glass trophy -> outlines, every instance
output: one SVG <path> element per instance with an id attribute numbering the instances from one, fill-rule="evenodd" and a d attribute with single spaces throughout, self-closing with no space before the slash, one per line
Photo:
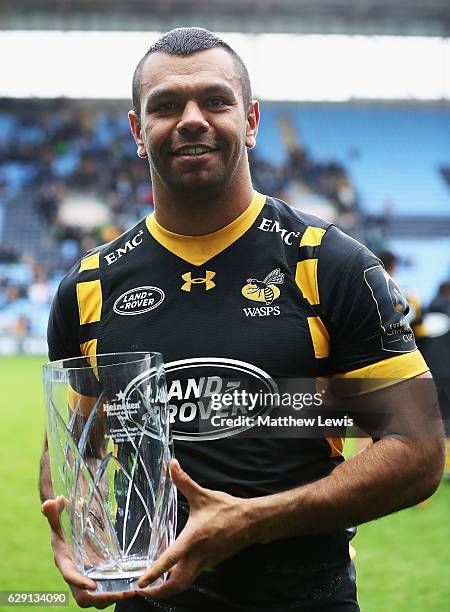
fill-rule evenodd
<path id="1" fill-rule="evenodd" d="M 65 506 L 61 518 L 63 532 L 78 570 L 98 584 L 95 592 L 134 591 L 138 578 L 174 540 L 176 529 L 176 490 L 171 480 L 169 466 L 172 455 L 172 446 L 163 360 L 160 353 L 143 353 L 106 354 L 66 359 L 49 363 L 43 367 L 44 386 L 47 411 L 47 433 L 51 473 L 54 496 L 64 496 Z M 166 580 L 164 575 L 153 586 Z"/>

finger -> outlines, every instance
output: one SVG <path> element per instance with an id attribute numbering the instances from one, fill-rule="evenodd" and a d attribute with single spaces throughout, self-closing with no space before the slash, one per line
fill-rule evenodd
<path id="1" fill-rule="evenodd" d="M 102 609 L 107 607 L 117 602 L 123 601 L 132 597 L 136 596 L 137 592 L 133 591 L 128 591 L 130 592 L 96 594 L 88 596 L 91 598 L 87 602 L 89 606 L 94 605 L 98 609 Z"/>
<path id="2" fill-rule="evenodd" d="M 61 529 L 60 516 L 65 506 L 65 501 L 63 496 L 60 496 L 54 499 L 49 499 L 44 502 L 41 507 L 41 511 L 47 519 L 52 529 L 59 534 L 62 535 Z"/>
<path id="3" fill-rule="evenodd" d="M 85 576 L 77 570 L 72 559 L 67 555 L 55 555 L 55 563 L 60 571 L 64 579 L 67 583 L 80 589 L 92 591 L 96 589 L 96 582 Z"/>
<path id="4" fill-rule="evenodd" d="M 145 571 L 140 577 L 137 584 L 140 589 L 155 581 L 164 573 L 173 567 L 186 553 L 188 549 L 188 545 L 181 535 L 154 563 L 154 564 Z"/>
<path id="5" fill-rule="evenodd" d="M 74 587 L 71 589 L 74 597 L 77 603 L 80 607 L 94 607 L 98 609 L 103 609 L 111 605 L 116 602 L 124 600 L 134 596 L 138 593 L 134 591 L 92 594 Z"/>
<path id="6" fill-rule="evenodd" d="M 164 573 L 174 566 L 177 562 L 177 558 L 172 553 L 166 556 L 165 554 L 158 559 L 153 565 L 142 574 L 137 582 L 137 586 L 140 588 L 143 588 L 155 581 Z"/>
<path id="7" fill-rule="evenodd" d="M 190 477 L 181 467 L 179 463 L 176 459 L 172 459 L 170 466 L 171 476 L 175 485 L 187 499 L 192 507 L 192 503 L 195 499 L 204 489 Z"/>
<path id="8" fill-rule="evenodd" d="M 138 595 L 150 597 L 155 599 L 166 598 L 177 594 L 187 590 L 200 573 L 199 560 L 192 556 L 191 558 L 185 558 L 174 566 L 171 571 L 168 580 L 161 585 L 143 590 L 138 592 Z"/>
<path id="9" fill-rule="evenodd" d="M 54 499 L 49 499 L 44 502 L 41 507 L 41 511 L 46 517 L 52 529 L 52 545 L 54 552 L 54 560 L 64 579 L 70 586 L 74 585 L 82 589 L 96 590 L 96 583 L 82 574 L 81 572 L 77 571 L 68 547 L 64 539 L 60 522 L 60 516 L 65 506 L 65 500 L 62 495 Z"/>

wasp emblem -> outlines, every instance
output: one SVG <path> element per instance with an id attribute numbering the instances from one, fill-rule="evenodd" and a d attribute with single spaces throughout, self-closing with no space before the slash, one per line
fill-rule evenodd
<path id="1" fill-rule="evenodd" d="M 282 284 L 284 280 L 284 274 L 277 268 L 270 272 L 262 281 L 254 278 L 247 279 L 247 284 L 242 289 L 242 293 L 247 299 L 260 302 L 264 302 L 267 305 L 271 304 L 274 300 L 278 298 L 280 294 L 280 290 L 276 285 Z"/>

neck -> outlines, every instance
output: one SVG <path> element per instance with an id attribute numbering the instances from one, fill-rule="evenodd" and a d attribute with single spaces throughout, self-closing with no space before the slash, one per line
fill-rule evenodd
<path id="1" fill-rule="evenodd" d="M 156 179 L 153 183 L 153 190 L 155 205 L 155 218 L 160 225 L 169 231 L 179 234 L 194 236 L 206 235 L 219 230 L 232 222 L 246 210 L 252 200 L 253 192 L 250 174 L 247 167 L 247 172 L 241 177 L 234 176 L 228 185 L 214 191 L 186 192 L 181 196 L 168 191 L 163 184 Z"/>

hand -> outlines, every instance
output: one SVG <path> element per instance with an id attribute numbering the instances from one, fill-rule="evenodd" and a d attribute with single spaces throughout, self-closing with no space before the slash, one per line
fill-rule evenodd
<path id="1" fill-rule="evenodd" d="M 138 580 L 138 586 L 142 588 L 153 582 L 164 573 L 170 570 L 170 577 L 163 585 L 139 591 L 138 594 L 156 599 L 170 596 L 188 589 L 202 571 L 212 567 L 253 543 L 251 535 L 251 500 L 235 497 L 222 492 L 203 488 L 189 477 L 181 468 L 177 460 L 173 460 L 170 467 L 173 482 L 190 503 L 190 513 L 186 526 L 175 541 Z"/>
<path id="2" fill-rule="evenodd" d="M 60 496 L 55 499 L 49 499 L 44 502 L 41 507 L 42 513 L 46 516 L 51 528 L 51 544 L 53 549 L 55 564 L 60 571 L 64 579 L 69 585 L 74 598 L 79 606 L 83 608 L 92 607 L 99 609 L 105 608 L 116 602 L 130 597 L 136 594 L 134 591 L 126 592 L 91 594 L 86 589 L 93 590 L 96 588 L 96 583 L 79 572 L 76 568 L 69 548 L 66 543 L 61 529 L 60 516 L 65 506 L 65 502 L 64 497 Z"/>

